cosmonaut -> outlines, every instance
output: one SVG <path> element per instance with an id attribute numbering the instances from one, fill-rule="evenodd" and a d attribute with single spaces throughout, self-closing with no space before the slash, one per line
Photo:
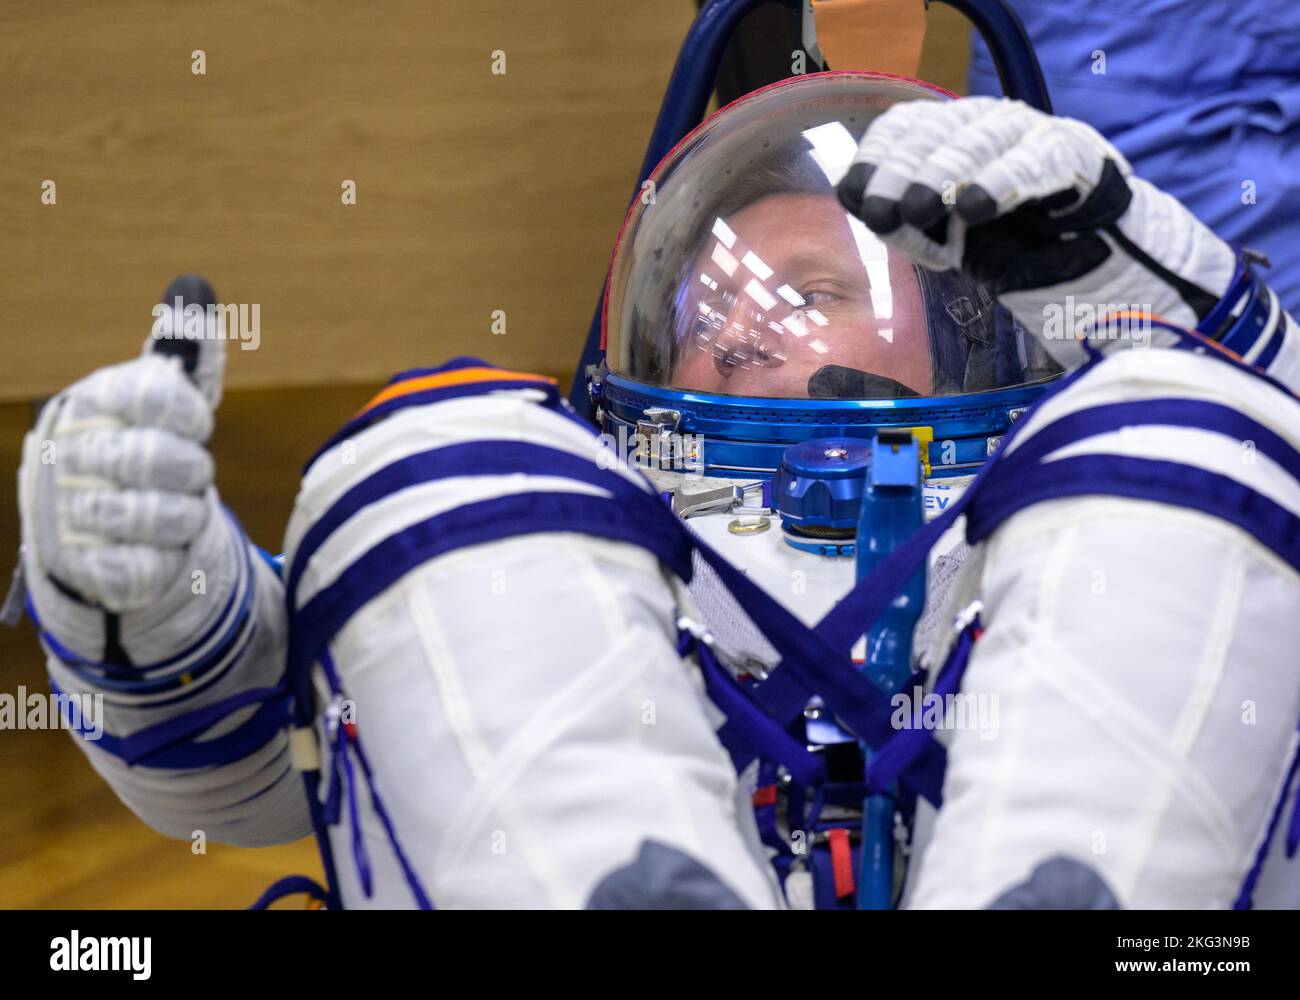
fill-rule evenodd
<path id="1" fill-rule="evenodd" d="M 221 389 L 221 340 L 148 341 L 143 358 L 96 372 L 50 401 L 27 440 L 20 478 L 24 579 L 58 691 L 104 694 L 103 738 L 82 743 L 93 765 L 140 818 L 168 835 L 260 846 L 318 833 L 333 906 L 849 906 L 864 787 L 897 802 L 902 902 L 915 906 L 1215 907 L 1288 903 L 1284 851 L 1300 837 L 1291 809 L 1300 678 L 1287 659 L 1300 640 L 1298 331 L 1247 255 L 1221 242 L 1175 200 L 1142 181 L 1093 129 L 998 99 L 953 100 L 926 84 L 873 74 L 829 72 L 770 86 L 719 112 L 683 141 L 652 175 L 654 197 L 634 202 L 615 253 L 606 308 L 607 363 L 590 375 L 606 438 L 577 418 L 548 379 L 465 360 L 400 374 L 307 464 L 279 563 L 253 547 L 215 492 L 207 441 Z M 997 724 L 931 732 L 890 722 L 890 703 L 856 667 L 869 626 L 928 562 L 930 581 L 913 680 L 933 693 L 994 699 Z M 867 444 L 877 460 L 912 441 L 929 521 L 856 584 L 852 550 Z M 606 446 L 617 430 L 634 431 L 635 462 Z M 1068 303 L 1091 305 L 1087 323 L 1060 322 Z M 212 291 L 192 279 L 173 291 L 202 303 Z"/>

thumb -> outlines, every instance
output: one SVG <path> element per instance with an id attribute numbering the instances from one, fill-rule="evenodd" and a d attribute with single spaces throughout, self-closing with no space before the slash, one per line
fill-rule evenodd
<path id="1" fill-rule="evenodd" d="M 221 399 L 226 356 L 225 331 L 215 291 L 205 279 L 195 274 L 183 274 L 174 279 L 165 291 L 159 304 L 153 307 L 154 325 L 141 353 L 177 357 L 187 376 L 199 389 L 211 408 L 215 410 Z"/>

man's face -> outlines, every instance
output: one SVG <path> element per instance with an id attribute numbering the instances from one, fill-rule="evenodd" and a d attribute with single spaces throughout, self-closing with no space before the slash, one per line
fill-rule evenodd
<path id="1" fill-rule="evenodd" d="M 716 224 L 688 275 L 679 297 L 679 352 L 673 379 L 675 386 L 705 392 L 772 397 L 807 398 L 809 379 L 825 365 L 842 366 L 893 379 L 922 396 L 932 392 L 931 366 L 918 283 L 910 263 L 898 254 L 887 255 L 883 244 L 861 225 L 853 225 L 833 194 L 789 194 L 767 195 Z"/>

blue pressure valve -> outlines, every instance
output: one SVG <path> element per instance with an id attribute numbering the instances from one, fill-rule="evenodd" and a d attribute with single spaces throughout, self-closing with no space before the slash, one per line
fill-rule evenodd
<path id="1" fill-rule="evenodd" d="M 786 449 L 772 484 L 773 503 L 780 513 L 785 540 L 794 547 L 822 555 L 851 556 L 865 495 L 867 470 L 872 460 L 873 443 L 869 440 L 849 438 L 822 438 L 803 442 Z"/>

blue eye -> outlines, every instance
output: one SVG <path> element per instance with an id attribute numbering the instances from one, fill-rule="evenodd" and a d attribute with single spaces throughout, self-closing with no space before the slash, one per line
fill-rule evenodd
<path id="1" fill-rule="evenodd" d="M 805 302 L 805 307 L 818 307 L 827 305 L 840 300 L 841 296 L 831 291 L 823 289 L 816 290 L 806 290 L 799 292 Z"/>

